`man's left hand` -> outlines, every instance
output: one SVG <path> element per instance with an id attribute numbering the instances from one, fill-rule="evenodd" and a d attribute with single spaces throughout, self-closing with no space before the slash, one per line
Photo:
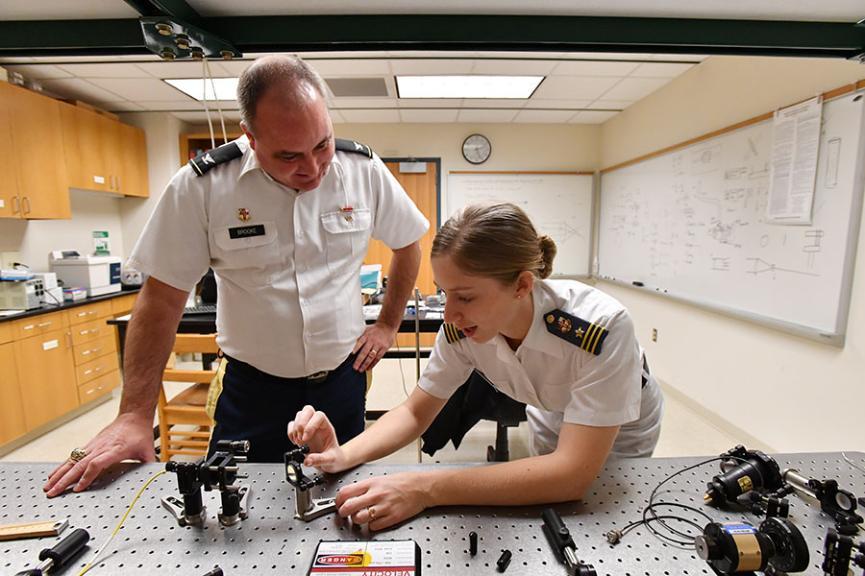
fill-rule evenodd
<path id="1" fill-rule="evenodd" d="M 367 327 L 364 332 L 358 339 L 353 351 L 357 356 L 353 365 L 354 369 L 360 372 L 364 372 L 373 368 L 390 348 L 394 343 L 397 331 L 383 324 L 377 322 Z"/>

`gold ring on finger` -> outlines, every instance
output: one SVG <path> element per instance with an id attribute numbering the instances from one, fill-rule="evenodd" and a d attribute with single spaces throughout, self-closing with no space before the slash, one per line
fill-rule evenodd
<path id="1" fill-rule="evenodd" d="M 76 463 L 84 459 L 88 454 L 86 448 L 77 447 L 72 450 L 69 457 L 69 460 Z"/>

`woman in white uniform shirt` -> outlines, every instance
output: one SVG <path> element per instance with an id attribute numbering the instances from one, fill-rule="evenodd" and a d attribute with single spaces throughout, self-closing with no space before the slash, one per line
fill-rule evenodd
<path id="1" fill-rule="evenodd" d="M 436 236 L 432 250 L 432 266 L 437 285 L 446 292 L 445 326 L 440 331 L 426 371 L 410 397 L 353 440 L 339 446 L 327 416 L 307 405 L 288 426 L 288 434 L 293 443 L 311 446 L 305 463 L 326 472 L 339 472 L 389 454 L 415 440 L 428 427 L 449 397 L 476 368 L 500 391 L 526 404 L 533 457 L 484 467 L 413 472 L 371 478 L 343 487 L 336 496 L 340 514 L 376 529 L 385 528 L 437 505 L 521 505 L 576 500 L 582 497 L 611 453 L 621 456 L 650 456 L 659 435 L 663 400 L 645 362 L 626 309 L 609 295 L 573 280 L 549 281 L 556 246 L 548 236 L 539 237 L 525 213 L 511 203 L 489 206 L 470 206 L 446 222 Z"/>

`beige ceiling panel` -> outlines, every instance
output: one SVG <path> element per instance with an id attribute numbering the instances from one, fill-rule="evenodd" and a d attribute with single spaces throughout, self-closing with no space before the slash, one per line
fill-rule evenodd
<path id="1" fill-rule="evenodd" d="M 307 63 L 311 65 L 320 75 L 330 77 L 378 76 L 391 75 L 389 61 L 385 59 L 370 59 L 354 58 L 352 59 L 328 60 L 307 60 Z"/>
<path id="2" fill-rule="evenodd" d="M 76 77 L 91 79 L 120 78 L 140 78 L 145 79 L 151 76 L 143 70 L 132 63 L 103 63 L 73 64 L 65 63 L 59 65 L 60 68 Z"/>
<path id="3" fill-rule="evenodd" d="M 340 113 L 347 123 L 396 123 L 400 121 L 399 110 L 374 110 L 368 109 L 366 110 L 340 110 Z"/>
<path id="4" fill-rule="evenodd" d="M 669 82 L 671 79 L 663 78 L 626 78 L 619 83 L 609 91 L 603 94 L 603 99 L 608 99 L 619 100 L 623 99 L 636 101 L 650 94 Z"/>
<path id="5" fill-rule="evenodd" d="M 593 102 L 586 108 L 593 109 L 623 110 L 635 102 L 632 100 L 613 100 L 604 98 Z"/>
<path id="6" fill-rule="evenodd" d="M 206 123 L 207 119 L 204 112 L 188 111 L 180 111 L 171 113 L 176 117 L 187 122 L 198 123 Z M 239 122 L 240 116 L 238 112 L 230 112 L 225 115 L 226 122 Z M 218 146 L 221 142 L 221 127 L 218 122 L 214 124 L 214 131 Z"/>
<path id="7" fill-rule="evenodd" d="M 646 63 L 640 64 L 637 68 L 631 75 L 631 77 L 648 78 L 673 78 L 691 69 L 696 64 L 674 63 L 666 63 L 659 62 L 655 63 Z"/>
<path id="8" fill-rule="evenodd" d="M 147 110 L 158 111 L 176 111 L 180 110 L 195 111 L 199 110 L 204 112 L 204 108 L 201 102 L 199 102 L 187 96 L 186 99 L 181 99 L 165 101 L 152 101 L 140 102 Z M 221 101 L 220 105 L 223 111 L 232 110 L 237 110 L 239 105 L 234 101 Z M 208 106 L 214 116 L 218 113 L 217 108 L 214 102 L 208 102 Z"/>
<path id="9" fill-rule="evenodd" d="M 398 112 L 402 122 L 409 123 L 451 123 L 456 122 L 459 111 L 455 109 L 451 110 L 443 110 L 425 109 L 421 110 L 403 109 Z"/>
<path id="10" fill-rule="evenodd" d="M 580 99 L 593 100 L 599 97 L 616 84 L 620 78 L 610 77 L 585 77 L 563 76 L 552 76 L 545 79 L 534 93 L 532 99 Z"/>
<path id="11" fill-rule="evenodd" d="M 462 101 L 462 107 L 467 108 L 488 108 L 492 109 L 501 108 L 523 108 L 529 100 L 527 99 L 466 99 Z"/>
<path id="12" fill-rule="evenodd" d="M 331 108 L 392 108 L 397 106 L 397 99 L 388 97 L 374 98 L 360 98 L 345 97 L 341 98 L 330 98 L 328 102 Z"/>
<path id="13" fill-rule="evenodd" d="M 566 123 L 578 112 L 572 111 L 543 110 L 521 110 L 512 121 L 518 123 Z"/>
<path id="14" fill-rule="evenodd" d="M 25 78 L 38 79 L 45 79 L 68 78 L 73 76 L 56 65 L 3 65 L 9 71 L 15 71 L 21 73 Z"/>
<path id="15" fill-rule="evenodd" d="M 65 98 L 78 99 L 89 103 L 96 104 L 118 101 L 124 99 L 124 96 L 104 89 L 80 78 L 63 78 L 57 79 L 44 80 L 43 85 L 45 89 L 60 96 Z"/>
<path id="16" fill-rule="evenodd" d="M 4 0 L 2 8 L 2 20 L 39 20 L 129 18 L 137 19 L 141 15 L 125 2 L 118 2 L 114 0 L 88 0 L 84 2 L 71 2 L 67 0 L 54 0 L 20 1 Z"/>
<path id="17" fill-rule="evenodd" d="M 459 111 L 457 122 L 495 123 L 510 123 L 519 111 L 517 110 L 496 110 L 474 109 L 463 109 Z"/>
<path id="18" fill-rule="evenodd" d="M 117 79 L 99 78 L 90 80 L 96 85 L 111 91 L 127 99 L 140 102 L 174 100 L 182 100 L 187 97 L 179 90 L 160 80 L 154 78 L 136 79 Z"/>
<path id="19" fill-rule="evenodd" d="M 137 103 L 129 101 L 118 101 L 116 102 L 107 102 L 101 105 L 105 109 L 112 112 L 120 112 L 143 111 L 147 110 L 143 106 Z"/>
<path id="20" fill-rule="evenodd" d="M 617 115 L 619 112 L 589 111 L 581 111 L 570 120 L 570 123 L 587 124 L 600 124 Z"/>
<path id="21" fill-rule="evenodd" d="M 201 78 L 203 73 L 201 62 L 180 61 L 170 62 L 140 63 L 136 65 L 153 77 L 167 79 L 190 78 Z M 233 77 L 234 75 L 228 72 L 223 66 L 221 62 L 209 62 L 210 73 L 214 77 Z"/>
<path id="22" fill-rule="evenodd" d="M 556 65 L 556 61 L 531 59 L 479 59 L 474 62 L 472 70 L 472 74 L 489 75 L 549 75 Z"/>
<path id="23" fill-rule="evenodd" d="M 399 99 L 396 101 L 398 107 L 403 108 L 459 108 L 463 100 L 458 98 L 452 99 L 420 99 Z"/>
<path id="24" fill-rule="evenodd" d="M 558 63 L 552 73 L 553 76 L 612 76 L 625 77 L 641 65 L 635 62 L 615 61 L 587 61 L 563 61 Z"/>
<path id="25" fill-rule="evenodd" d="M 396 75 L 455 75 L 470 74 L 473 64 L 473 60 L 435 59 L 409 59 L 405 60 L 395 59 L 391 61 L 392 72 Z"/>
<path id="26" fill-rule="evenodd" d="M 546 99 L 531 99 L 525 104 L 525 109 L 540 108 L 553 109 L 551 108 L 564 109 L 578 109 L 587 108 L 592 101 L 590 100 L 568 100 Z"/>

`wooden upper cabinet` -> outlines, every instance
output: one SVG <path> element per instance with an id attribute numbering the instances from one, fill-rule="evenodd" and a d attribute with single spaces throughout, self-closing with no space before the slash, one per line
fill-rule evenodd
<path id="1" fill-rule="evenodd" d="M 17 174 L 14 163 L 14 149 L 12 139 L 11 121 L 8 107 L 2 104 L 6 100 L 0 100 L 0 174 L 5 175 L 0 181 L 0 218 L 20 218 L 20 198 Z"/>
<path id="2" fill-rule="evenodd" d="M 6 109 L 11 127 L 14 171 L 17 175 L 20 200 L 20 217 L 30 219 L 55 218 L 71 218 L 63 138 L 61 128 L 60 103 L 53 99 L 0 81 L 0 105 Z"/>
<path id="3" fill-rule="evenodd" d="M 68 172 L 68 186 L 73 188 L 102 191 L 110 191 L 112 182 L 111 177 L 114 167 L 112 163 L 118 153 L 113 145 L 113 120 L 85 108 L 60 103 L 65 156 Z"/>
<path id="4" fill-rule="evenodd" d="M 84 107 L 61 103 L 63 132 L 66 162 L 69 167 L 69 187 L 90 190 L 111 192 L 131 196 L 148 196 L 147 157 L 144 133 L 142 129 L 124 124 L 113 118 Z"/>
<path id="5" fill-rule="evenodd" d="M 119 144 L 116 149 L 119 153 L 119 167 L 117 179 L 118 191 L 126 196 L 149 197 L 149 185 L 146 140 L 144 131 L 137 127 L 117 122 L 115 128 Z"/>

